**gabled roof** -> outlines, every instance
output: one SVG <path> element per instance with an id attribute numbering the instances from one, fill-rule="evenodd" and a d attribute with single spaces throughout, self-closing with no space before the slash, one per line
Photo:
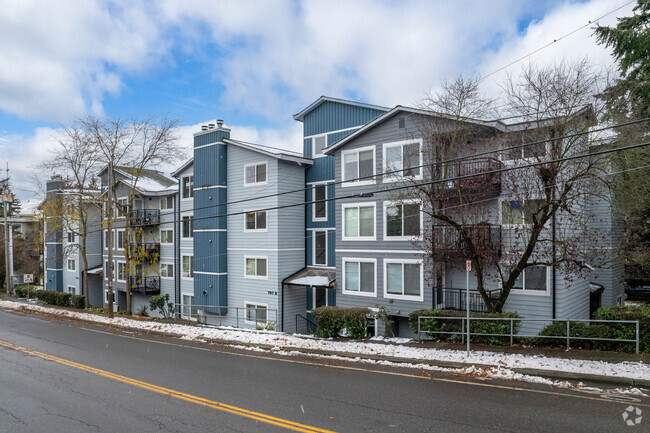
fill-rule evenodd
<path id="1" fill-rule="evenodd" d="M 132 188 L 135 182 L 135 190 L 142 194 L 152 194 L 168 192 L 177 190 L 177 181 L 169 178 L 160 172 L 155 170 L 147 169 L 141 169 L 136 183 L 136 177 L 138 173 L 138 169 L 132 167 L 120 166 L 114 166 L 115 172 L 123 176 L 114 180 L 120 182 L 127 186 Z M 108 170 L 108 165 L 99 172 L 100 176 Z"/>
<path id="2" fill-rule="evenodd" d="M 325 154 L 330 155 L 336 150 L 350 141 L 398 114 L 403 112 L 420 115 L 450 119 L 455 120 L 452 116 L 436 112 L 398 105 L 389 111 L 376 118 L 354 132 L 328 147 L 323 150 Z M 500 131 L 505 131 L 505 124 L 498 120 L 486 121 L 468 118 L 465 121 L 469 123 L 473 123 L 478 125 L 496 129 Z"/>
<path id="3" fill-rule="evenodd" d="M 384 111 L 388 111 L 390 109 L 387 107 L 379 106 L 348 100 L 324 96 L 321 97 L 304 109 L 298 113 L 293 115 L 294 120 L 301 121 L 301 123 L 304 119 L 304 116 L 315 109 L 323 103 L 328 101 L 361 107 Z"/>
<path id="4" fill-rule="evenodd" d="M 282 160 L 296 162 L 303 164 L 313 164 L 313 159 L 307 158 L 300 153 L 272 147 L 226 138 L 223 141 L 228 144 L 236 146 L 272 157 Z"/>
<path id="5" fill-rule="evenodd" d="M 175 178 L 177 178 L 179 174 L 190 166 L 193 165 L 193 157 L 192 157 L 177 169 L 171 173 L 171 176 Z"/>

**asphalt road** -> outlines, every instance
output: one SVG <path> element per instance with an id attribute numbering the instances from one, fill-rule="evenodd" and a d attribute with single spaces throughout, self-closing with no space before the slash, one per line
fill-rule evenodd
<path id="1" fill-rule="evenodd" d="M 166 337 L 128 333 L 69 321 L 0 310 L 0 432 L 7 432 L 278 432 L 294 431 L 379 432 L 633 432 L 650 431 L 650 398 L 629 399 L 598 391 L 576 391 L 512 381 L 482 380 L 439 373 L 430 374 L 423 371 L 241 350 L 215 345 L 199 344 Z M 646 412 L 640 425 L 629 427 L 623 422 L 622 413 L 630 404 Z"/>

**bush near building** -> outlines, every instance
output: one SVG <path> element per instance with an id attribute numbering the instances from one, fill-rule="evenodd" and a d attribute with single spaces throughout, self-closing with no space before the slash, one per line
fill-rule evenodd
<path id="1" fill-rule="evenodd" d="M 312 311 L 318 330 L 318 335 L 327 338 L 338 337 L 344 328 L 348 337 L 355 339 L 364 339 L 367 335 L 367 319 L 369 310 L 365 308 L 346 308 L 325 306 L 317 308 Z"/>

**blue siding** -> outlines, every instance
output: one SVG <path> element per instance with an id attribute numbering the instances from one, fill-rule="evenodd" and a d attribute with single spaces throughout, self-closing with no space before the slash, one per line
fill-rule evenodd
<path id="1" fill-rule="evenodd" d="M 229 130 L 216 130 L 211 132 L 198 135 L 194 137 L 194 147 L 213 143 L 220 142 L 225 138 L 229 138 Z M 197 161 L 195 158 L 195 164 Z"/>
<path id="2" fill-rule="evenodd" d="M 227 217 L 217 217 L 227 213 L 227 190 L 224 188 L 209 188 L 211 189 L 194 191 L 194 230 L 207 229 L 226 229 L 227 225 Z"/>
<path id="3" fill-rule="evenodd" d="M 305 212 L 306 216 L 307 228 L 333 228 L 335 225 L 335 221 L 336 203 L 334 199 L 330 201 L 326 202 L 327 208 L 327 221 L 313 221 L 313 204 L 309 204 L 305 206 Z M 333 198 L 335 194 L 335 186 L 333 182 L 327 185 L 327 198 Z M 307 202 L 311 202 L 314 196 L 312 188 L 307 188 L 305 198 Z"/>
<path id="4" fill-rule="evenodd" d="M 344 131 L 336 133 L 330 134 L 327 137 L 327 145 L 330 146 L 358 130 L 356 129 L 351 129 L 353 130 Z"/>
<path id="5" fill-rule="evenodd" d="M 227 275 L 218 275 L 196 274 L 194 276 L 194 304 L 197 305 L 222 306 L 227 306 L 228 302 L 227 295 Z M 225 311 L 218 311 L 221 309 L 196 307 L 212 313 L 225 313 Z"/>
<path id="6" fill-rule="evenodd" d="M 331 155 L 326 157 L 322 157 L 314 159 L 314 164 L 306 170 L 306 182 L 317 182 L 327 180 L 334 180 L 335 170 L 335 159 Z"/>
<path id="7" fill-rule="evenodd" d="M 326 101 L 304 116 L 304 136 L 314 135 L 337 130 L 344 129 L 365 124 L 384 113 L 386 111 L 329 101 Z"/>

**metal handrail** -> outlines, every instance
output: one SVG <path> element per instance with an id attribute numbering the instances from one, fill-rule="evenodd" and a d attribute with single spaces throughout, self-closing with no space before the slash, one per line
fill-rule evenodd
<path id="1" fill-rule="evenodd" d="M 314 322 L 310 320 L 310 319 L 300 314 L 296 314 L 295 319 L 295 324 L 296 334 L 298 331 L 298 318 L 300 318 L 304 320 L 308 325 L 312 325 L 314 330 L 314 332 L 318 329 L 318 325 Z"/>
<path id="2" fill-rule="evenodd" d="M 639 354 L 640 334 L 640 326 L 638 320 L 609 320 L 587 319 L 536 319 L 514 318 L 469 317 L 470 325 L 472 320 L 505 321 L 510 321 L 510 334 L 505 334 L 483 333 L 469 332 L 469 336 L 483 336 L 510 337 L 510 345 L 512 346 L 514 337 L 527 338 L 542 338 L 559 339 L 566 338 L 567 351 L 570 349 L 570 340 L 577 340 L 610 341 L 624 343 L 636 343 L 635 354 Z M 635 324 L 636 328 L 636 337 L 634 340 L 630 339 L 619 339 L 595 337 L 575 337 L 570 336 L 570 322 L 604 323 L 623 324 Z M 536 335 L 514 334 L 514 321 L 521 322 L 566 322 L 566 336 L 548 336 Z M 418 339 L 421 340 L 421 333 L 442 334 L 450 334 L 455 335 L 459 333 L 458 331 L 432 331 L 422 330 L 421 325 L 421 319 L 461 320 L 461 332 L 464 337 L 467 333 L 465 330 L 466 317 L 421 316 L 418 316 Z"/>
<path id="3" fill-rule="evenodd" d="M 245 323 L 253 323 L 257 326 L 272 327 L 277 328 L 277 309 L 271 308 L 261 308 L 224 306 L 189 304 L 177 304 L 174 309 L 178 309 L 178 313 L 184 316 L 183 311 L 188 308 L 190 313 L 189 316 L 191 321 L 195 315 L 197 319 L 202 315 L 198 313 L 198 311 L 211 309 L 220 311 L 235 310 L 236 314 L 234 319 L 235 321 L 236 328 L 241 328 L 240 323 L 240 310 L 249 311 L 247 310 L 265 311 L 267 315 L 266 320 L 261 320 L 256 317 L 255 321 L 248 321 L 245 313 L 241 319 Z M 226 313 L 220 313 L 213 316 L 219 318 L 219 324 L 215 326 L 223 326 L 223 318 L 228 318 Z M 269 313 L 273 313 L 275 320 L 270 320 Z"/>

